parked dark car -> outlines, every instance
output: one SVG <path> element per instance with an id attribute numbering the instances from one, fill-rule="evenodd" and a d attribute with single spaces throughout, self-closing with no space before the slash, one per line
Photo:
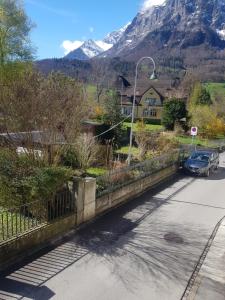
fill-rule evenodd
<path id="1" fill-rule="evenodd" d="M 219 155 L 217 152 L 213 151 L 194 151 L 184 164 L 184 169 L 188 172 L 192 174 L 205 176 L 209 176 L 211 171 L 214 170 L 218 169 L 219 165 Z"/>

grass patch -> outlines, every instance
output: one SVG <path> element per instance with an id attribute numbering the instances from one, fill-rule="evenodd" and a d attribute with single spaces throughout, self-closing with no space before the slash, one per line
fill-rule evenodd
<path id="1" fill-rule="evenodd" d="M 96 177 L 104 175 L 107 171 L 107 169 L 98 167 L 92 167 L 86 170 L 87 174 L 88 175 L 92 177 Z"/>
<path id="2" fill-rule="evenodd" d="M 163 126 L 161 125 L 145 124 L 146 131 L 158 131 L 163 129 Z M 131 123 L 129 122 L 124 122 L 123 124 L 123 128 L 126 129 L 131 127 Z M 133 130 L 135 133 L 137 130 L 137 123 L 134 123 Z"/>
<path id="3" fill-rule="evenodd" d="M 129 146 L 125 146 L 116 151 L 117 154 L 128 154 L 129 152 Z M 136 147 L 132 147 L 131 152 L 132 155 L 137 156 L 139 153 L 139 149 Z"/>
<path id="4" fill-rule="evenodd" d="M 210 140 L 206 139 L 202 139 L 198 137 L 197 137 L 192 140 L 192 137 L 184 136 L 178 136 L 173 138 L 181 144 L 191 144 L 193 143 L 194 145 L 205 146 L 203 147 L 211 146 L 211 144 Z"/>
<path id="5" fill-rule="evenodd" d="M 221 97 L 225 100 L 225 83 L 218 83 L 214 82 L 210 82 L 205 84 L 206 89 L 209 91 L 211 96 L 214 101 L 216 97 L 216 96 L 220 96 Z"/>
<path id="6" fill-rule="evenodd" d="M 86 86 L 86 90 L 88 94 L 92 95 L 96 93 L 97 89 L 98 88 L 94 85 L 89 84 L 87 85 Z"/>

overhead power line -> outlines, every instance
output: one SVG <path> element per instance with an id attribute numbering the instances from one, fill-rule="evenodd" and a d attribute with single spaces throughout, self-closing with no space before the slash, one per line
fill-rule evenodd
<path id="1" fill-rule="evenodd" d="M 114 125 L 107 130 L 98 135 L 93 137 L 93 138 L 97 138 L 103 135 L 108 132 L 109 132 L 120 125 L 121 124 L 126 120 L 132 116 L 132 114 L 131 114 L 118 123 Z"/>

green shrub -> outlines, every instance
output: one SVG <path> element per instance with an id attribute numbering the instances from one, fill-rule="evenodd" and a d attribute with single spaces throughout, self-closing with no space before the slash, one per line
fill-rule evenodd
<path id="1" fill-rule="evenodd" d="M 166 129 L 170 130 L 174 130 L 174 127 L 176 122 L 180 122 L 180 120 L 187 117 L 187 114 L 186 105 L 183 101 L 174 98 L 164 103 L 163 111 L 162 116 L 162 123 L 165 127 Z"/>
<path id="2" fill-rule="evenodd" d="M 161 124 L 161 119 L 146 119 L 143 121 L 147 124 L 154 125 L 161 125 L 162 123 Z"/>
<path id="3" fill-rule="evenodd" d="M 67 167 L 77 168 L 79 165 L 79 164 L 75 150 L 71 147 L 69 147 L 69 148 L 65 150 L 63 154 L 61 156 L 61 164 Z"/>
<path id="4" fill-rule="evenodd" d="M 10 208 L 40 199 L 48 199 L 54 195 L 58 190 L 62 188 L 67 181 L 72 177 L 73 173 L 71 169 L 63 167 L 45 165 L 37 161 L 33 160 L 26 156 L 19 156 L 14 152 L 8 149 L 4 150 L 0 149 L 0 206 L 3 207 Z"/>

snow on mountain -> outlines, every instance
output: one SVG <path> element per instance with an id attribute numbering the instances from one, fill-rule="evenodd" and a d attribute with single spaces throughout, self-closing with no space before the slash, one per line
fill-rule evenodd
<path id="1" fill-rule="evenodd" d="M 110 49 L 113 45 L 113 43 L 108 43 L 104 42 L 104 39 L 103 41 L 99 40 L 94 42 L 104 51 L 106 51 Z"/>
<path id="2" fill-rule="evenodd" d="M 86 55 L 90 58 L 94 57 L 101 53 L 102 52 L 102 48 L 98 46 L 96 42 L 90 39 L 90 40 L 85 41 L 81 47 L 80 47 L 83 51 L 85 54 Z"/>
<path id="3" fill-rule="evenodd" d="M 157 6 L 164 6 L 166 1 L 164 0 L 145 0 L 142 6 L 141 11 L 141 12 L 145 12 L 146 11 L 152 7 Z"/>
<path id="4" fill-rule="evenodd" d="M 104 43 L 115 45 L 120 39 L 128 27 L 131 23 L 130 21 L 129 23 L 125 25 L 125 26 L 118 30 L 108 34 L 103 40 L 103 42 L 106 42 Z"/>
<path id="5" fill-rule="evenodd" d="M 140 50 L 149 49 L 149 45 L 152 43 L 157 47 L 164 48 L 162 47 L 182 48 L 186 48 L 199 45 L 208 44 L 213 47 L 224 48 L 225 32 L 225 0 L 146 0 L 144 3 L 142 8 L 127 28 L 118 42 L 108 51 L 103 56 L 122 56 L 129 52 L 134 51 L 138 46 Z"/>
<path id="6" fill-rule="evenodd" d="M 94 41 L 90 39 L 90 40 L 85 41 L 80 47 L 72 51 L 64 57 L 65 59 L 70 60 L 78 59 L 79 60 L 87 60 L 98 55 L 103 52 L 103 49 Z"/>
<path id="7" fill-rule="evenodd" d="M 120 39 L 122 35 L 123 35 L 130 23 L 127 24 L 127 25 L 117 31 L 113 31 L 113 32 L 108 34 L 103 40 L 88 40 L 84 42 L 66 55 L 64 58 L 70 60 L 78 59 L 79 60 L 87 60 L 96 56 L 108 50 L 114 46 Z"/>
<path id="8" fill-rule="evenodd" d="M 224 40 L 225 40 L 225 29 L 219 30 L 217 28 L 217 32 L 221 39 Z"/>

